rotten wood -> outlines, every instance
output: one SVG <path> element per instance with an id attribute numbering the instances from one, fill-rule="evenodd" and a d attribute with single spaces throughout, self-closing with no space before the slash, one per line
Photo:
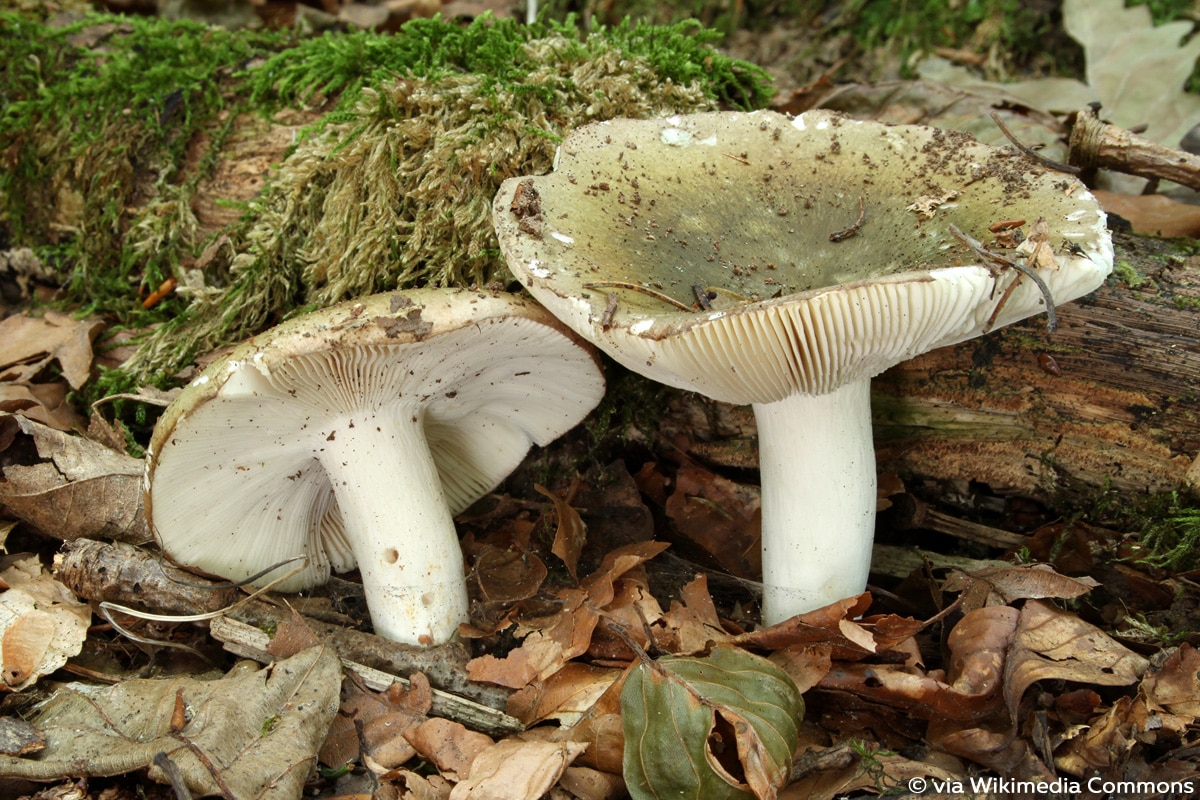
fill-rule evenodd
<path id="1" fill-rule="evenodd" d="M 1133 285 L 1115 276 L 1088 298 L 1058 307 L 1059 330 L 1049 335 L 1044 317 L 1034 318 L 963 343 L 921 355 L 878 376 L 871 385 L 878 470 L 899 474 L 912 486 L 925 485 L 933 495 L 962 494 L 972 484 L 998 495 L 1029 497 L 1058 512 L 1086 507 L 1102 493 L 1138 495 L 1200 486 L 1200 256 L 1180 257 L 1155 240 L 1118 236 L 1116 261 L 1139 271 Z M 753 412 L 747 407 L 729 406 L 691 394 L 674 395 L 659 432 L 662 439 L 709 463 L 741 469 L 757 468 Z"/>
<path id="2" fill-rule="evenodd" d="M 1095 110 L 1089 107 L 1077 111 L 1070 121 L 1069 162 L 1085 171 L 1097 169 L 1108 169 L 1150 179 L 1168 180 L 1200 191 L 1200 156 L 1162 145 L 1118 126 L 1103 122 L 1097 116 Z"/>

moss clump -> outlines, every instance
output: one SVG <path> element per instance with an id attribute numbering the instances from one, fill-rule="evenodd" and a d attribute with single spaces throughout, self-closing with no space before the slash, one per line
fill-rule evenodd
<path id="1" fill-rule="evenodd" d="M 186 184 L 199 178 L 199 173 L 185 180 L 178 174 L 187 145 L 198 131 L 212 127 L 219 112 L 238 98 L 230 93 L 229 78 L 247 59 L 284 44 L 280 34 L 237 34 L 192 23 L 96 16 L 57 29 L 12 13 L 0 14 L 0 84 L 6 87 L 0 124 L 0 147 L 6 162 L 0 172 L 0 239 L 10 246 L 33 246 L 46 264 L 52 266 L 73 300 L 132 324 L 148 324 L 158 317 L 144 314 L 136 298 L 141 287 L 156 285 L 171 274 L 177 254 L 172 246 L 141 246 L 123 234 L 138 222 L 128 211 L 167 191 L 186 194 Z M 190 223 L 184 202 L 167 225 L 155 226 L 176 240 L 186 239 Z M 219 147 L 221 131 L 217 130 L 213 145 Z"/>
<path id="2" fill-rule="evenodd" d="M 513 175 L 548 170 L 559 137 L 572 128 L 602 118 L 765 106 L 770 94 L 766 73 L 713 51 L 710 34 L 688 24 L 665 27 L 626 23 L 582 36 L 572 24 L 525 25 L 482 17 L 466 27 L 434 19 L 410 22 L 396 36 L 359 32 L 288 42 L 280 35 L 234 34 L 182 23 L 96 17 L 67 31 L 103 31 L 106 46 L 94 52 L 95 32 L 82 44 L 72 34 L 5 16 L 0 21 L 27 44 L 0 46 L 18 100 L 0 125 L 0 140 L 22 167 L 3 185 L 8 238 L 56 259 L 74 300 L 131 326 L 161 320 L 123 371 L 106 373 L 100 392 L 114 392 L 139 383 L 164 384 L 195 355 L 254 333 L 298 309 L 398 287 L 483 284 L 509 278 L 498 254 L 490 221 L 490 202 L 501 181 Z M 322 113 L 234 224 L 201 236 L 190 206 L 197 181 L 210 173 L 234 118 L 247 109 L 266 116 L 297 107 Z M 173 276 L 188 290 L 148 316 L 139 310 L 138 294 Z M 85 207 L 67 232 L 53 227 L 74 192 Z M 106 97 L 75 118 L 72 98 L 99 91 Z M 201 271 L 185 269 L 212 243 Z M 187 148 L 207 136 L 208 150 L 199 157 Z M 38 207 L 38 195 L 53 197 L 53 207 Z M 27 66 L 54 60 L 51 72 Z"/>

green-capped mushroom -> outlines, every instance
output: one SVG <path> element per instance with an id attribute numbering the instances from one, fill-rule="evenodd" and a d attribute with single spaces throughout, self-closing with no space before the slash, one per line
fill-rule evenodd
<path id="1" fill-rule="evenodd" d="M 1113 252 L 1104 214 L 1093 196 L 1073 177 L 1039 166 L 1014 150 L 984 146 L 965 134 L 917 126 L 888 126 L 815 110 L 793 118 L 766 111 L 708 113 L 654 120 L 614 120 L 581 128 L 563 140 L 552 174 L 508 179 L 495 198 L 493 218 L 508 266 L 531 293 L 562 320 L 628 368 L 659 381 L 730 403 L 752 404 L 757 418 L 762 489 L 764 618 L 770 624 L 862 591 L 868 574 L 876 504 L 876 483 L 869 402 L 869 378 L 902 361 L 1053 308 L 1096 289 L 1111 271 Z"/>

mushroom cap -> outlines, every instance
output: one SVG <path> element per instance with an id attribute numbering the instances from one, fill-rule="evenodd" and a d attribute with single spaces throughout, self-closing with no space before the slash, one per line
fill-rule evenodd
<path id="1" fill-rule="evenodd" d="M 563 140 L 550 175 L 508 179 L 493 202 L 494 221 L 508 266 L 531 293 L 561 319 L 627 367 L 662 382 L 733 403 L 770 403 L 798 393 L 818 395 L 879 373 L 905 359 L 1047 310 L 1045 297 L 1035 282 L 1012 268 L 986 265 L 952 233 L 951 225 L 1009 257 L 1024 258 L 993 243 L 991 229 L 1004 221 L 1024 220 L 1026 232 L 1043 219 L 1056 265 L 1028 265 L 1040 275 L 1056 305 L 1095 290 L 1111 271 L 1113 252 L 1104 214 L 1095 198 L 1073 177 L 1041 167 L 1013 150 L 982 145 L 967 134 L 919 126 L 889 126 L 814 110 L 794 118 L 762 111 L 705 113 L 654 120 L 614 120 L 582 127 Z"/>
<path id="2" fill-rule="evenodd" d="M 344 572 L 356 566 L 332 487 L 316 456 L 336 423 L 366 406 L 376 414 L 407 414 L 420 420 L 450 514 L 459 512 L 493 488 L 518 465 L 532 444 L 544 445 L 576 425 L 604 395 L 603 375 L 592 350 L 537 303 L 518 295 L 461 290 L 429 289 L 373 295 L 295 318 L 245 342 L 209 366 L 182 391 L 158 421 L 146 457 L 144 505 L 158 542 L 172 560 L 231 578 L 244 578 L 294 555 L 309 555 L 307 567 L 278 587 L 291 592 L 324 582 L 332 569 Z M 241 550 L 231 571 L 229 548 Z M 214 541 L 223 552 L 214 558 Z"/>

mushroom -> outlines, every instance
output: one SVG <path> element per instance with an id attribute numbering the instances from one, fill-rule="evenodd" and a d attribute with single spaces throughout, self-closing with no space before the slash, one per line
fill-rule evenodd
<path id="1" fill-rule="evenodd" d="M 517 466 L 533 443 L 544 445 L 577 424 L 603 395 L 603 376 L 591 349 L 533 301 L 515 295 L 453 290 L 422 290 L 372 296 L 295 318 L 243 344 L 207 368 L 183 390 L 158 421 L 147 455 L 144 491 L 145 510 L 161 548 L 174 562 L 231 579 L 243 580 L 292 556 L 308 556 L 304 568 L 277 588 L 296 592 L 326 581 L 331 569 L 342 572 L 358 567 L 376 634 L 413 645 L 448 641 L 467 618 L 467 596 L 462 557 L 452 517 L 494 487 Z"/>
<path id="2" fill-rule="evenodd" d="M 508 266 L 532 294 L 563 321 L 626 367 L 660 382 L 729 403 L 752 404 L 757 423 L 762 492 L 763 617 L 768 625 L 863 591 L 868 574 L 877 502 L 869 391 L 871 376 L 927 350 L 963 341 L 1093 291 L 1111 271 L 1113 252 L 1102 209 L 1080 182 L 1007 149 L 984 146 L 966 134 L 917 126 L 888 126 L 815 110 L 793 118 L 764 111 L 750 113 L 716 112 L 653 120 L 614 120 L 577 129 L 561 143 L 552 174 L 506 180 L 493 203 L 493 218 Z"/>

